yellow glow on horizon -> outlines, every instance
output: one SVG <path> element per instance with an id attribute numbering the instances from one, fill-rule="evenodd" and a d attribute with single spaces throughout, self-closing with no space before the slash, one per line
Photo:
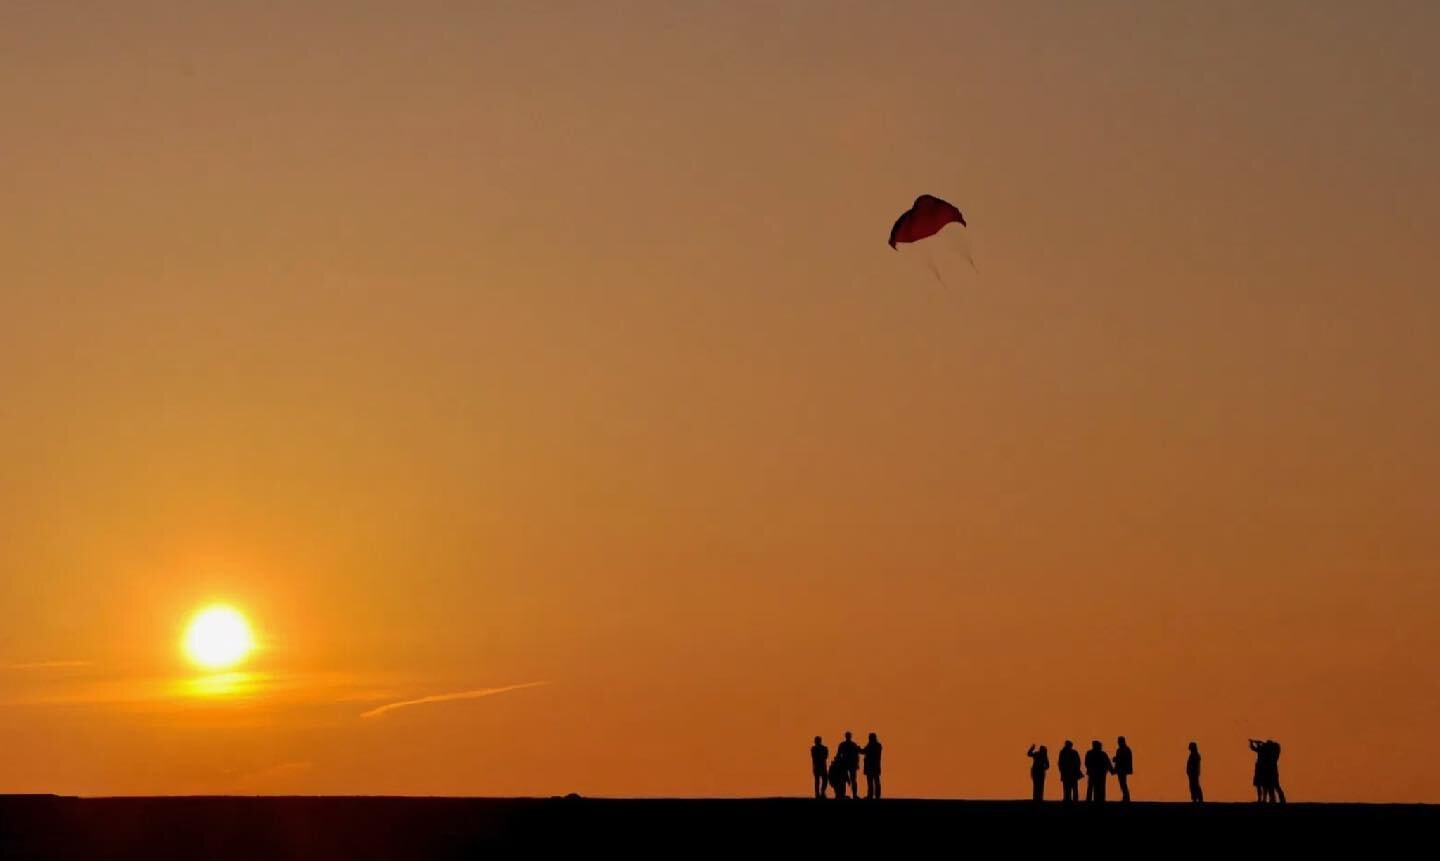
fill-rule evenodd
<path id="1" fill-rule="evenodd" d="M 193 617 L 186 629 L 183 641 L 183 648 L 188 658 L 199 667 L 209 670 L 219 670 L 235 666 L 244 660 L 254 648 L 255 644 L 249 623 L 239 611 L 224 605 L 213 605 L 202 610 Z"/>
<path id="2" fill-rule="evenodd" d="M 183 684 L 182 692 L 192 696 L 209 698 L 250 696 L 259 692 L 265 677 L 259 674 L 242 672 L 222 672 L 209 674 L 186 680 Z"/>

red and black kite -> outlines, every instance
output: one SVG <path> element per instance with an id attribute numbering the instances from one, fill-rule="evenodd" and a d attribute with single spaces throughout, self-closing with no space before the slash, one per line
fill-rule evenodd
<path id="1" fill-rule="evenodd" d="M 890 232 L 888 243 L 894 249 L 898 243 L 908 243 L 917 241 L 934 235 L 950 223 L 957 222 L 963 227 L 968 226 L 963 215 L 959 209 L 943 199 L 927 194 L 923 194 L 915 200 L 913 206 L 896 220 Z"/>

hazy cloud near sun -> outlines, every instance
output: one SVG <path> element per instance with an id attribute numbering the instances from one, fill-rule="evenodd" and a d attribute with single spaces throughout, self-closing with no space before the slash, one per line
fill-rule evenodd
<path id="1" fill-rule="evenodd" d="M 386 704 L 369 710 L 359 714 L 362 719 L 376 718 L 394 710 L 414 706 L 482 698 L 526 688 L 547 685 L 547 681 L 537 681 L 494 688 L 486 688 L 440 694 Z"/>
<path id="2" fill-rule="evenodd" d="M 414 706 L 481 698 L 549 683 L 544 680 L 489 688 L 469 689 L 405 699 L 406 686 L 381 676 L 339 673 L 277 673 L 256 671 L 173 675 L 136 675 L 120 673 L 78 678 L 70 670 L 96 666 L 87 661 L 39 661 L 0 665 L 0 671 L 15 671 L 0 698 L 0 703 L 11 706 L 89 706 L 160 714 L 175 713 L 193 716 L 197 708 L 205 709 L 212 717 L 229 715 L 229 705 L 246 704 L 243 714 L 248 719 L 271 719 L 283 712 L 293 721 L 298 710 L 307 712 L 323 723 L 348 720 L 346 704 L 369 709 L 360 713 L 360 718 L 376 718 L 394 710 Z"/>
<path id="3" fill-rule="evenodd" d="M 74 674 L 16 673 L 0 699 L 5 705 L 48 706 L 90 706 L 162 712 L 178 710 L 189 714 L 197 706 L 223 707 L 229 702 L 263 706 L 267 710 L 305 708 L 351 702 L 377 702 L 397 696 L 395 685 L 377 686 L 377 679 L 360 675 L 337 673 L 276 673 L 255 671 L 174 675 L 111 673 L 73 678 Z"/>

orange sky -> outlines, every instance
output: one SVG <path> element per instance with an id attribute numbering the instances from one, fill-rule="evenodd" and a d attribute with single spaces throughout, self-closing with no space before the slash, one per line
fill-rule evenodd
<path id="1" fill-rule="evenodd" d="M 0 610 L 0 790 L 78 793 L 805 794 L 809 736 L 880 732 L 891 795 L 1020 797 L 1028 792 L 1026 745 L 1129 736 L 1143 798 L 1183 798 L 1185 743 L 1200 741 L 1210 798 L 1249 798 L 1247 734 L 1281 739 L 1286 790 L 1296 799 L 1439 801 L 1440 521 L 1440 170 L 1440 7 L 1429 3 L 134 3 L 0 5 Z M 188 614 L 213 599 L 244 608 L 263 640 L 240 689 L 205 694 L 176 646 Z M 921 191 L 951 198 L 967 213 L 978 272 L 940 251 L 947 286 L 884 242 L 891 221 Z M 539 682 L 489 696 L 433 700 L 360 717 L 395 702 Z"/>

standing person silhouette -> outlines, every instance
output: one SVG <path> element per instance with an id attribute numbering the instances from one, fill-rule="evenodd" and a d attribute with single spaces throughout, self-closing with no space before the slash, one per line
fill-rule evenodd
<path id="1" fill-rule="evenodd" d="M 1276 802 L 1278 779 L 1278 744 L 1270 740 L 1264 741 L 1249 739 L 1249 747 L 1256 755 L 1256 760 L 1253 781 L 1257 795 L 1257 803 Z"/>
<path id="2" fill-rule="evenodd" d="M 1204 799 L 1200 782 L 1201 766 L 1201 759 L 1196 742 L 1192 741 L 1189 745 L 1189 753 L 1186 765 L 1186 772 L 1188 780 L 1191 799 L 1193 803 L 1202 803 Z"/>
<path id="3" fill-rule="evenodd" d="M 1057 761 L 1059 774 L 1062 785 L 1062 801 L 1067 803 L 1078 801 L 1078 785 L 1081 775 L 1081 759 L 1071 740 L 1066 740 L 1058 757 Z"/>
<path id="4" fill-rule="evenodd" d="M 842 762 L 851 797 L 859 798 L 858 781 L 858 774 L 860 762 L 860 746 L 852 740 L 852 732 L 846 731 L 844 735 L 844 739 L 837 747 L 837 756 Z"/>
<path id="5" fill-rule="evenodd" d="M 1266 788 L 1266 796 L 1269 801 L 1284 804 L 1286 800 L 1284 792 L 1281 787 L 1278 766 L 1278 761 L 1281 751 L 1279 743 L 1271 739 L 1264 742 L 1265 755 L 1268 761 L 1268 771 L 1269 782 Z"/>
<path id="6" fill-rule="evenodd" d="M 827 785 L 827 772 L 828 748 L 823 744 L 821 736 L 816 735 L 810 751 L 815 798 L 824 798 Z"/>
<path id="7" fill-rule="evenodd" d="M 1043 802 L 1046 773 L 1049 768 L 1049 761 L 1047 748 L 1043 744 L 1038 747 L 1032 743 L 1027 751 L 1027 755 L 1031 760 L 1030 774 L 1032 782 L 1032 801 Z"/>
<path id="8" fill-rule="evenodd" d="M 868 736 L 867 745 L 860 751 L 864 756 L 863 772 L 867 781 L 866 798 L 881 799 L 881 762 L 883 747 L 879 741 L 876 733 L 872 732 Z"/>
<path id="9" fill-rule="evenodd" d="M 1128 778 L 1133 772 L 1133 753 L 1127 744 L 1124 736 L 1119 736 L 1117 740 L 1117 748 L 1113 764 L 1113 771 L 1116 775 L 1118 783 L 1122 793 L 1121 803 L 1128 803 L 1131 799 L 1128 784 Z"/>
<path id="10" fill-rule="evenodd" d="M 1099 740 L 1093 740 L 1091 749 L 1085 755 L 1085 766 L 1087 778 L 1087 802 L 1103 803 L 1105 800 L 1107 775 L 1114 771 L 1110 756 L 1103 751 L 1102 744 Z"/>
<path id="11" fill-rule="evenodd" d="M 828 777 L 830 786 L 836 799 L 846 799 L 847 770 L 845 761 L 841 754 L 837 752 L 829 767 Z"/>

